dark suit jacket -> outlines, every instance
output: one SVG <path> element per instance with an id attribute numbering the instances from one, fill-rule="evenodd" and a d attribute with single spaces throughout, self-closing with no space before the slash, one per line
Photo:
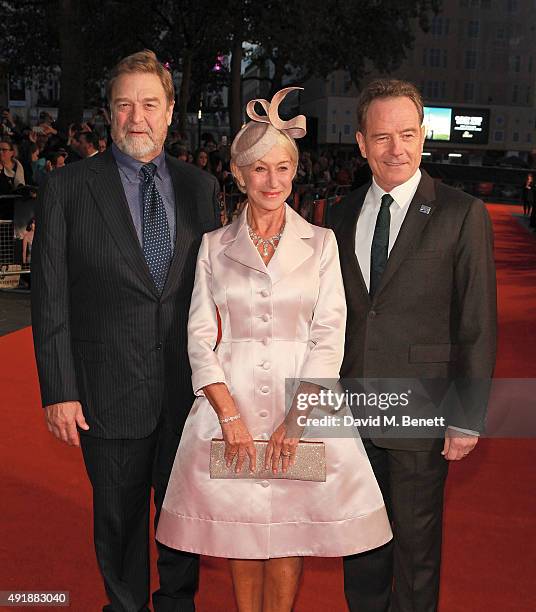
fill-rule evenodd
<path id="1" fill-rule="evenodd" d="M 32 255 L 32 313 L 34 340 L 43 405 L 69 401 L 80 401 L 92 435 L 105 438 L 142 438 L 152 433 L 161 417 L 175 430 L 180 430 L 192 402 L 191 376 L 186 348 L 187 340 L 186 328 L 197 254 L 202 234 L 220 225 L 217 200 L 218 182 L 211 175 L 170 157 L 166 157 L 175 190 L 177 226 L 175 251 L 166 284 L 161 297 L 155 288 L 134 227 L 115 160 L 111 151 L 107 152 L 53 172 L 41 191 L 37 208 L 36 231 Z"/>
<path id="2" fill-rule="evenodd" d="M 379 288 L 371 301 L 354 251 L 356 224 L 370 183 L 349 194 L 333 211 L 332 223 L 338 242 L 348 310 L 345 353 L 341 374 L 342 378 L 410 378 L 452 380 L 457 379 L 490 380 L 494 366 L 496 349 L 496 285 L 493 255 L 493 237 L 490 219 L 482 202 L 465 193 L 442 184 L 436 184 L 423 170 L 421 180 L 391 253 Z M 434 440 L 374 439 L 376 444 L 389 448 L 425 449 L 430 447 Z M 474 405 L 474 417 L 449 424 L 477 430 L 483 415 L 483 406 Z M 488 399 L 479 394 L 480 405 Z"/>

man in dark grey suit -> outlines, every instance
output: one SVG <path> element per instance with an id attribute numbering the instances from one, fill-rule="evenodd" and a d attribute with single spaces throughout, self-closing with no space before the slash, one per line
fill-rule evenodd
<path id="1" fill-rule="evenodd" d="M 149 526 L 150 492 L 154 487 L 157 521 L 182 428 L 193 399 L 187 353 L 187 321 L 197 253 L 202 234 L 219 226 L 216 179 L 165 154 L 163 147 L 173 110 L 174 92 L 171 76 L 149 50 L 125 58 L 114 69 L 108 87 L 114 145 L 109 150 L 51 174 L 40 195 L 32 267 L 32 307 L 34 338 L 42 396 L 48 429 L 61 441 L 82 447 L 85 464 L 93 489 L 94 535 L 97 558 L 110 602 L 104 610 L 136 612 L 149 609 Z M 193 610 L 198 571 L 198 557 L 158 545 L 160 588 L 152 597 L 155 611 Z"/>
<path id="2" fill-rule="evenodd" d="M 425 383 L 431 380 L 468 387 L 490 379 L 495 363 L 496 295 L 491 223 L 483 203 L 467 194 L 435 182 L 419 168 L 425 136 L 422 98 L 413 84 L 392 80 L 374 81 L 363 90 L 358 107 L 358 144 L 373 173 L 372 181 L 350 194 L 336 209 L 333 224 L 338 241 L 348 309 L 345 355 L 340 376 L 349 379 L 403 379 Z M 393 527 L 394 541 L 378 549 L 344 559 L 346 597 L 352 612 L 431 612 L 437 609 L 441 550 L 443 492 L 449 461 L 462 459 L 470 453 L 478 441 L 487 399 L 485 391 L 474 393 L 455 393 L 463 410 L 446 414 L 446 421 L 438 436 L 401 437 L 391 431 L 370 433 L 364 443 L 383 494 Z"/>

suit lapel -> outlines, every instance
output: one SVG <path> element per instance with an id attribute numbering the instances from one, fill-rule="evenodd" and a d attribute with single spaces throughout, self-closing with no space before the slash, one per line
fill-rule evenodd
<path id="1" fill-rule="evenodd" d="M 126 260 L 138 274 L 142 282 L 153 294 L 157 295 L 157 291 L 144 257 L 132 219 L 117 166 L 110 149 L 101 155 L 95 157 L 93 170 L 95 174 L 88 182 L 90 191 L 104 221 L 108 225 L 111 234 L 116 243 L 118 248 Z"/>
<path id="2" fill-rule="evenodd" d="M 337 233 L 339 237 L 339 242 L 341 250 L 341 256 L 345 261 L 345 266 L 350 275 L 348 285 L 357 289 L 364 299 L 370 302 L 370 297 L 366 285 L 357 257 L 355 250 L 355 242 L 357 221 L 361 212 L 366 195 L 370 186 L 370 182 L 362 187 L 346 200 L 347 212 L 343 218 Z"/>
<path id="3" fill-rule="evenodd" d="M 375 295 L 375 300 L 391 280 L 411 249 L 412 249 L 416 242 L 418 237 L 423 231 L 430 219 L 436 207 L 435 201 L 435 189 L 433 181 L 429 175 L 422 170 L 422 176 L 418 187 L 414 197 L 410 204 L 405 218 L 387 261 L 386 267 L 382 277 L 381 282 Z M 427 208 L 421 209 L 423 205 Z"/>
<path id="4" fill-rule="evenodd" d="M 165 286 L 164 285 L 163 296 L 174 288 L 179 282 L 181 275 L 189 250 L 186 243 L 194 234 L 192 228 L 194 223 L 196 199 L 189 180 L 184 180 L 180 167 L 174 163 L 166 156 L 167 165 L 172 180 L 175 200 L 176 233 L 174 250 L 172 259 Z"/>

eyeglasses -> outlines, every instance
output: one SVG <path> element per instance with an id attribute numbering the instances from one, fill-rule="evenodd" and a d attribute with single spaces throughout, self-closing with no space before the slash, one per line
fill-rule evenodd
<path id="1" fill-rule="evenodd" d="M 8 152 L 14 150 L 10 148 L 0 148 L 0 151 L 4 152 Z"/>

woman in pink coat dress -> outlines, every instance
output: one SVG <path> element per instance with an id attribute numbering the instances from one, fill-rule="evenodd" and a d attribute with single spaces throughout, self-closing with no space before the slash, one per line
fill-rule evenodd
<path id="1" fill-rule="evenodd" d="M 308 381 L 323 379 L 337 380 L 343 355 L 346 308 L 336 242 L 332 231 L 310 225 L 286 204 L 298 164 L 298 151 L 293 138 L 305 135 L 305 118 L 301 115 L 290 121 L 280 120 L 277 107 L 290 88 L 278 92 L 271 102 L 256 99 L 248 104 L 247 112 L 252 120 L 237 134 L 231 149 L 231 169 L 240 188 L 247 194 L 248 202 L 240 217 L 230 225 L 205 235 L 199 252 L 188 329 L 188 348 L 196 399 L 187 420 L 172 471 L 157 531 L 157 539 L 167 546 L 201 554 L 229 558 L 239 611 L 291 611 L 299 582 L 303 556 L 344 556 L 375 548 L 390 540 L 391 532 L 383 500 L 359 437 L 325 438 L 326 482 L 273 479 L 210 479 L 209 468 L 211 439 L 224 438 L 226 462 L 240 471 L 244 464 L 256 465 L 255 440 L 269 440 L 264 461 L 273 471 L 286 471 L 294 461 L 298 441 L 285 410 L 285 379 Z M 253 108 L 258 101 L 268 114 L 259 116 Z M 218 344 L 218 312 L 221 319 L 221 339 Z"/>

